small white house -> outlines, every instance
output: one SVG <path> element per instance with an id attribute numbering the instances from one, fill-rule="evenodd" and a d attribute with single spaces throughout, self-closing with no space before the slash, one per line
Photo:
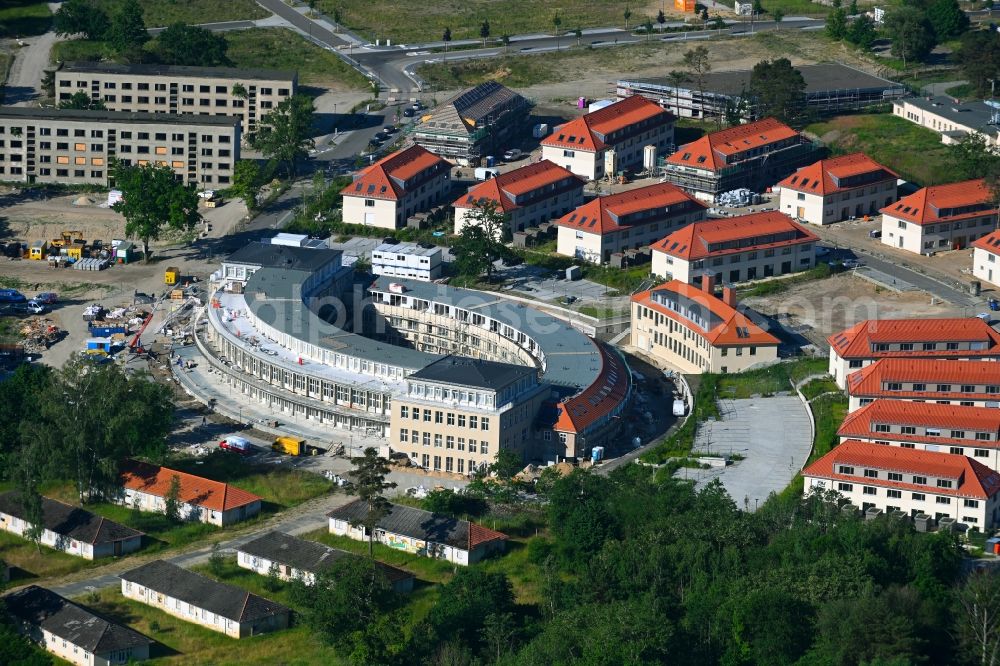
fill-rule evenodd
<path id="1" fill-rule="evenodd" d="M 984 179 L 976 179 L 966 181 L 926 187 L 882 209 L 881 243 L 917 254 L 930 255 L 941 251 L 965 249 L 979 239 L 992 233 L 997 228 L 997 209 L 992 200 L 992 194 Z"/>
<path id="2" fill-rule="evenodd" d="M 237 565 L 261 575 L 269 575 L 273 572 L 282 580 L 301 580 L 307 585 L 315 585 L 316 575 L 330 569 L 338 562 L 359 556 L 341 550 L 279 532 L 269 532 L 237 548 Z M 413 590 L 414 576 L 406 571 L 377 562 L 378 569 L 393 586 L 397 592 L 406 593 Z"/>
<path id="3" fill-rule="evenodd" d="M 372 271 L 375 275 L 384 275 L 426 281 L 431 281 L 440 277 L 442 272 L 442 253 L 440 248 L 436 247 L 425 248 L 413 243 L 400 243 L 396 244 L 382 243 L 372 251 L 371 261 Z"/>
<path id="4" fill-rule="evenodd" d="M 234 638 L 243 638 L 289 627 L 290 612 L 288 608 L 235 586 L 218 582 L 162 560 L 155 560 L 132 570 L 120 574 L 122 596 L 153 607 L 173 616 Z"/>
<path id="5" fill-rule="evenodd" d="M 853 218 L 860 218 L 866 215 L 876 215 L 880 209 L 896 201 L 898 174 L 876 162 L 863 153 L 854 153 L 819 161 L 799 169 L 795 173 L 778 183 L 780 211 L 801 221 L 821 226 Z"/>
<path id="6" fill-rule="evenodd" d="M 130 460 L 123 468 L 121 476 L 124 491 L 119 503 L 144 511 L 162 513 L 166 512 L 166 499 L 175 478 L 179 486 L 178 499 L 180 519 L 225 526 L 251 518 L 259 514 L 261 509 L 261 497 L 231 485 L 160 466 Z"/>
<path id="7" fill-rule="evenodd" d="M 89 560 L 126 554 L 139 550 L 142 544 L 143 533 L 74 506 L 42 497 L 43 528 L 40 540 L 42 545 Z M 0 494 L 0 529 L 22 537 L 33 525 L 26 520 L 18 490 Z"/>
<path id="8" fill-rule="evenodd" d="M 470 522 L 401 505 L 393 504 L 388 514 L 380 520 L 374 531 L 374 540 L 392 548 L 418 555 L 444 560 L 461 565 L 468 565 L 479 561 L 493 552 L 504 552 L 507 535 Z M 365 503 L 359 499 L 338 508 L 327 514 L 331 533 L 361 541 L 368 541 L 366 529 L 362 526 L 355 527 L 351 524 L 363 519 L 367 510 Z"/>
<path id="9" fill-rule="evenodd" d="M 1000 286 L 1000 248 L 1000 231 L 995 231 L 980 238 L 973 243 L 973 261 L 972 272 L 974 277 L 995 286 Z"/>
<path id="10" fill-rule="evenodd" d="M 2 597 L 7 610 L 12 615 L 19 631 L 41 646 L 45 650 L 61 659 L 78 666 L 109 666 L 148 660 L 150 647 L 154 641 L 124 625 L 114 623 L 47 589 L 32 585 Z"/>

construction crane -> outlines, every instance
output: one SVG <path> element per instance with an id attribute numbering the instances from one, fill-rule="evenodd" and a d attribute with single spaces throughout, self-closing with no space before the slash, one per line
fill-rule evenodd
<path id="1" fill-rule="evenodd" d="M 141 336 L 151 321 L 154 315 L 156 306 L 160 302 L 156 302 L 138 330 L 129 346 L 129 353 L 140 354 L 145 352 L 140 339 Z"/>

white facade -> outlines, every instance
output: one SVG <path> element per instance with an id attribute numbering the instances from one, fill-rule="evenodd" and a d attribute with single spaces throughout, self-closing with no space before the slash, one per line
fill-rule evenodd
<path id="1" fill-rule="evenodd" d="M 479 561 L 487 554 L 497 550 L 502 551 L 505 543 L 499 540 L 489 542 L 471 552 L 454 546 L 427 541 L 389 532 L 376 528 L 374 536 L 375 541 L 396 549 L 437 559 L 441 559 L 455 564 L 465 566 Z M 368 541 L 368 536 L 365 527 L 353 527 L 348 521 L 330 517 L 329 522 L 330 533 L 360 541 Z"/>
<path id="2" fill-rule="evenodd" d="M 369 199 L 345 195 L 343 199 L 342 218 L 344 223 L 389 229 L 395 229 L 399 227 L 400 209 L 399 202 L 385 199 Z"/>
<path id="3" fill-rule="evenodd" d="M 997 254 L 976 246 L 973 250 L 973 260 L 972 273 L 975 278 L 995 286 L 1000 286 L 1000 262 Z"/>
<path id="4" fill-rule="evenodd" d="M 121 580 L 121 592 L 124 597 L 156 608 L 170 615 L 237 639 L 250 636 L 265 630 L 287 628 L 288 620 L 288 612 L 262 619 L 255 628 L 252 623 L 227 618 L 171 596 L 165 590 L 154 590 L 126 580 Z"/>
<path id="5" fill-rule="evenodd" d="M 652 261 L 651 272 L 655 275 L 668 279 L 676 279 L 689 284 L 707 274 L 714 274 L 727 283 L 732 283 L 756 280 L 810 269 L 815 266 L 815 243 L 809 242 L 785 246 L 731 253 L 726 255 L 691 261 L 671 255 L 656 248 L 652 252 Z"/>
<path id="6" fill-rule="evenodd" d="M 375 275 L 385 275 L 425 281 L 430 281 L 440 277 L 442 270 L 441 248 L 423 248 L 413 244 L 381 244 L 372 251 L 371 261 L 372 271 Z"/>
<path id="7" fill-rule="evenodd" d="M 572 210 L 583 202 L 583 183 L 569 191 L 563 191 L 554 196 L 536 198 L 505 212 L 508 227 L 512 232 L 521 231 L 558 218 Z M 459 234 L 470 221 L 470 215 L 477 209 L 470 207 L 463 207 L 455 206 L 455 214 L 454 233 Z"/>
<path id="8" fill-rule="evenodd" d="M 953 518 L 959 523 L 982 530 L 990 529 L 995 525 L 1000 495 L 996 494 L 987 499 L 958 497 L 953 493 L 941 492 L 936 485 L 936 479 L 923 474 L 867 469 L 859 465 L 847 466 L 838 464 L 838 478 L 833 478 L 803 471 L 805 494 L 832 490 L 836 491 L 851 503 L 865 510 L 872 507 L 880 509 L 885 513 L 898 510 L 910 516 L 925 514 L 936 519 Z M 911 484 L 915 477 L 921 487 L 905 489 L 886 485 L 884 481 L 888 474 L 898 474 L 903 479 L 902 483 Z M 840 470 L 852 470 L 851 475 L 858 478 L 849 480 L 842 478 Z M 878 475 L 874 478 L 863 476 L 863 472 Z"/>
<path id="9" fill-rule="evenodd" d="M 979 238 L 988 234 L 996 229 L 997 215 L 995 211 L 986 212 L 980 217 L 951 221 L 947 220 L 930 224 L 920 224 L 895 217 L 887 212 L 883 212 L 881 231 L 881 243 L 918 254 L 930 255 L 936 252 L 964 248 Z"/>
<path id="10" fill-rule="evenodd" d="M 224 511 L 214 510 L 194 504 L 179 501 L 179 515 L 181 520 L 206 523 L 221 527 L 248 519 L 260 513 L 261 505 L 260 499 L 245 505 Z M 126 488 L 119 503 L 128 507 L 137 507 L 140 512 L 166 513 L 166 502 L 164 497 L 157 495 Z"/>
<path id="11" fill-rule="evenodd" d="M 114 543 L 106 543 L 96 545 L 79 541 L 47 529 L 43 529 L 40 540 L 40 544 L 62 552 L 89 560 L 126 554 L 137 551 L 141 548 L 141 535 L 119 541 L 121 547 L 116 547 Z M 31 523 L 15 516 L 0 512 L 0 529 L 21 537 L 32 527 Z"/>
<path id="12" fill-rule="evenodd" d="M 148 660 L 149 656 L 149 646 L 145 644 L 99 654 L 89 652 L 83 648 L 48 631 L 31 625 L 22 627 L 23 633 L 50 653 L 61 659 L 78 666 L 110 666 Z"/>
<path id="13" fill-rule="evenodd" d="M 646 247 L 659 240 L 665 235 L 690 223 L 705 219 L 705 210 L 700 208 L 683 215 L 651 224 L 628 226 L 606 233 L 590 233 L 582 229 L 559 225 L 557 232 L 557 253 L 567 256 L 575 257 L 591 263 L 606 263 L 612 253 L 621 253 L 628 249 L 640 249 Z"/>
<path id="14" fill-rule="evenodd" d="M 889 205 L 896 200 L 897 190 L 896 181 L 893 179 L 841 192 L 835 192 L 825 196 L 797 191 L 789 187 L 782 187 L 779 196 L 779 207 L 780 211 L 800 221 L 818 225 L 825 225 L 868 215 L 876 216 L 881 208 Z"/>

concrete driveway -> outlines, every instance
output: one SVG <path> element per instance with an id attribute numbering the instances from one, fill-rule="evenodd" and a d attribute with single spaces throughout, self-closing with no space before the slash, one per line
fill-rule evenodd
<path id="1" fill-rule="evenodd" d="M 755 510 L 773 492 L 777 493 L 784 489 L 806 462 L 812 445 L 812 430 L 809 416 L 803 403 L 796 396 L 776 396 L 768 398 L 756 398 L 736 400 L 719 400 L 724 418 L 720 421 L 708 421 L 699 427 L 694 447 L 695 451 L 723 456 L 731 454 L 740 454 L 744 459 L 724 468 L 714 468 L 707 470 L 680 469 L 677 476 L 696 480 L 696 487 L 702 488 L 714 479 L 719 479 L 737 505 L 748 510 Z"/>

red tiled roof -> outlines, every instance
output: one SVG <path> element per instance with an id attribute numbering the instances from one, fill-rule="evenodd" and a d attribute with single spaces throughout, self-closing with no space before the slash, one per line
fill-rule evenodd
<path id="1" fill-rule="evenodd" d="M 961 385 L 987 385 L 1000 386 L 1000 363 L 992 361 L 898 358 L 884 358 L 847 376 L 847 394 L 854 396 L 883 396 L 889 398 L 945 398 L 969 400 L 1000 400 L 1000 395 L 983 393 L 958 393 Z M 891 391 L 881 388 L 885 382 L 914 383 L 925 383 L 929 387 L 924 391 Z M 940 392 L 935 389 L 938 384 L 954 384 L 955 392 Z"/>
<path id="2" fill-rule="evenodd" d="M 586 232 L 603 235 L 636 225 L 621 225 L 615 220 L 637 212 L 662 208 L 686 202 L 693 202 L 703 209 L 708 207 L 675 185 L 668 183 L 658 183 L 615 194 L 598 197 L 582 205 L 556 221 L 556 225 L 582 230 Z M 663 218 L 659 214 L 641 219 L 638 224 L 657 222 Z M 680 214 L 688 212 L 691 208 L 685 208 Z"/>
<path id="3" fill-rule="evenodd" d="M 584 181 L 566 169 L 548 160 L 543 160 L 499 175 L 477 185 L 453 202 L 454 208 L 473 208 L 484 199 L 494 201 L 505 212 L 515 209 L 519 206 L 514 203 L 514 197 L 561 181 L 568 178 L 573 178 L 582 186 Z"/>
<path id="4" fill-rule="evenodd" d="M 722 219 L 710 219 L 689 224 L 650 246 L 653 251 L 658 251 L 690 261 L 711 257 L 756 250 L 794 245 L 818 241 L 819 237 L 781 212 L 769 211 Z M 792 231 L 796 233 L 795 239 L 767 242 L 766 240 L 754 244 L 709 251 L 710 244 L 765 236 Z"/>
<path id="5" fill-rule="evenodd" d="M 609 350 L 599 343 L 595 343 L 601 354 L 602 364 L 601 371 L 595 381 L 581 392 L 559 403 L 557 407 L 559 413 L 553 429 L 559 431 L 577 433 L 583 433 L 595 422 L 608 415 L 623 404 L 627 396 L 631 382 L 630 372 L 618 354 Z"/>
<path id="6" fill-rule="evenodd" d="M 1000 334 L 978 317 L 967 318 L 933 319 L 865 320 L 828 338 L 828 342 L 841 358 L 876 358 L 897 357 L 930 358 L 994 356 L 1000 354 Z M 872 343 L 970 342 L 987 342 L 987 348 L 983 350 L 923 350 L 878 352 L 871 349 Z"/>
<path id="7" fill-rule="evenodd" d="M 1000 474 L 975 460 L 962 455 L 924 451 L 869 443 L 856 440 L 847 440 L 804 469 L 803 476 L 819 478 L 943 495 L 986 499 L 1000 491 Z M 857 475 L 840 474 L 837 470 L 839 465 L 915 474 L 941 478 L 961 479 L 957 488 L 945 488 L 864 477 L 860 468 Z"/>
<path id="8" fill-rule="evenodd" d="M 448 162 L 418 145 L 415 145 L 387 156 L 358 173 L 354 181 L 341 190 L 341 195 L 390 200 L 396 200 L 405 195 L 403 183 L 440 163 L 447 166 Z"/>
<path id="9" fill-rule="evenodd" d="M 480 544 L 498 540 L 508 540 L 508 535 L 482 526 L 472 522 L 469 522 L 469 549 L 470 551 Z"/>
<path id="10" fill-rule="evenodd" d="M 874 431 L 874 424 L 907 425 L 973 432 L 990 432 L 996 434 L 1000 431 L 1000 410 L 995 408 L 975 407 L 894 400 L 878 399 L 847 416 L 838 430 L 838 436 L 901 441 L 923 442 L 932 444 L 969 446 L 973 444 L 973 440 L 939 436 L 914 435 L 898 433 L 878 433 Z M 974 441 L 975 446 L 983 448 L 997 448 L 1000 443 L 996 439 L 989 441 Z"/>
<path id="11" fill-rule="evenodd" d="M 650 308 L 680 323 L 715 346 L 744 345 L 779 345 L 779 340 L 756 325 L 740 312 L 717 297 L 708 293 L 696 286 L 676 280 L 672 280 L 651 290 L 635 294 L 631 297 L 631 301 Z M 675 293 L 704 307 L 722 321 L 707 332 L 689 320 L 652 299 L 652 293 L 663 290 Z M 741 334 L 745 330 L 746 335 Z"/>
<path id="12" fill-rule="evenodd" d="M 1000 230 L 996 230 L 978 239 L 972 243 L 973 247 L 982 249 L 993 254 L 1000 254 Z"/>
<path id="13" fill-rule="evenodd" d="M 942 185 L 926 187 L 884 208 L 880 212 L 891 217 L 921 225 L 932 224 L 947 220 L 959 220 L 971 217 L 980 217 L 986 214 L 996 215 L 996 210 L 987 208 L 954 214 L 941 215 L 942 210 L 946 211 L 957 208 L 990 203 L 992 196 L 990 190 L 983 179 L 976 179 Z"/>
<path id="14" fill-rule="evenodd" d="M 859 152 L 828 159 L 820 160 L 810 165 L 798 169 L 795 173 L 778 183 L 778 187 L 824 196 L 829 194 L 871 185 L 873 181 L 867 181 L 862 184 L 842 187 L 838 186 L 834 179 L 842 178 L 875 172 L 882 172 L 880 180 L 894 180 L 898 178 L 898 174 L 873 160 L 865 154 Z"/>
<path id="15" fill-rule="evenodd" d="M 638 122 L 661 115 L 671 116 L 668 112 L 652 101 L 637 95 L 629 97 L 603 108 L 575 119 L 559 127 L 541 142 L 543 146 L 575 149 L 586 152 L 593 152 L 604 149 L 608 146 L 601 138 Z"/>
<path id="16" fill-rule="evenodd" d="M 774 118 L 766 118 L 755 122 L 744 124 L 708 134 L 693 142 L 681 146 L 679 150 L 665 159 L 668 163 L 708 170 L 716 171 L 726 166 L 725 156 L 734 154 L 798 136 L 797 132 Z"/>
<path id="17" fill-rule="evenodd" d="M 178 477 L 180 484 L 179 501 L 217 511 L 225 511 L 261 500 L 259 496 L 228 484 L 159 466 L 137 461 L 128 461 L 122 468 L 121 475 L 123 486 L 127 489 L 162 497 L 169 491 L 171 481 L 174 476 Z"/>

